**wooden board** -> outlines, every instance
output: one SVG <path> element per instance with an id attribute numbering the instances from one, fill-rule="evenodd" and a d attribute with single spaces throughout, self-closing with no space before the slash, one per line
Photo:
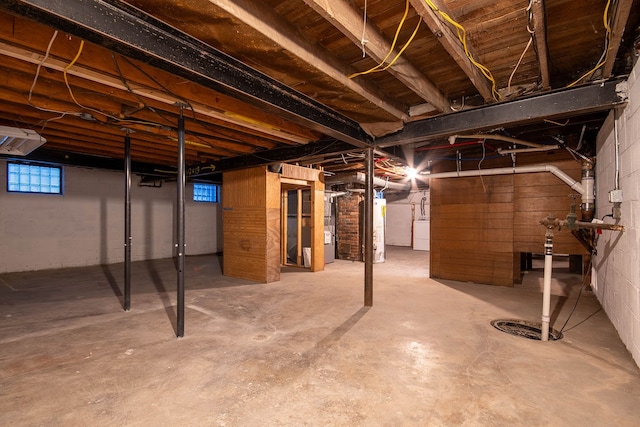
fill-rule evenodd
<path id="1" fill-rule="evenodd" d="M 572 199 L 569 195 L 575 193 L 564 183 L 550 173 L 536 173 L 532 174 L 515 175 L 514 180 L 515 189 L 514 200 L 514 252 L 544 253 L 545 227 L 539 224 L 540 220 L 551 214 L 563 220 L 570 211 Z M 586 255 L 588 251 L 571 235 L 570 230 L 554 231 L 554 253 Z M 573 159 L 564 160 L 548 161 L 546 163 L 557 167 L 576 181 L 581 181 L 581 165 Z M 578 210 L 579 217 L 580 198 L 577 198 Z"/>
<path id="2" fill-rule="evenodd" d="M 223 242 L 224 252 L 223 263 L 225 275 L 261 282 L 272 282 L 280 279 L 280 188 L 278 175 L 267 171 L 265 167 L 226 172 L 223 177 Z"/>
<path id="3" fill-rule="evenodd" d="M 431 277 L 504 286 L 513 286 L 513 175 L 470 178 L 439 179 L 431 181 Z"/>
<path id="4" fill-rule="evenodd" d="M 309 181 L 320 181 L 324 182 L 324 174 L 321 170 L 307 167 L 303 167 L 294 165 L 286 164 L 282 164 L 281 176 L 284 178 L 296 179 L 300 180 Z"/>
<path id="5" fill-rule="evenodd" d="M 550 173 L 530 173 L 487 177 L 439 179 L 431 180 L 431 277 L 511 286 L 520 280 L 519 252 L 543 253 L 545 228 L 538 222 L 550 214 L 564 219 L 569 212 L 572 200 L 568 195 L 573 192 L 566 184 Z M 518 165 L 536 164 L 536 161 L 554 165 L 577 181 L 581 178 L 581 165 L 573 159 L 562 153 L 552 159 L 547 155 L 530 156 Z M 554 253 L 585 255 L 586 251 L 568 229 L 554 233 Z M 447 165 L 440 164 L 434 170 L 443 171 Z"/>

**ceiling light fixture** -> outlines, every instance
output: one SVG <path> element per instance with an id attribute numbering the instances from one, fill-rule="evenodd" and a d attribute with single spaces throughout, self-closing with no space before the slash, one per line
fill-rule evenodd
<path id="1" fill-rule="evenodd" d="M 0 154 L 23 156 L 27 155 L 37 148 L 46 143 L 47 140 L 31 129 L 27 129 L 3 126 L 0 126 Z"/>
<path id="2" fill-rule="evenodd" d="M 405 171 L 407 178 L 411 179 L 415 179 L 418 173 L 418 171 L 414 168 L 410 167 L 406 167 L 405 170 Z"/>

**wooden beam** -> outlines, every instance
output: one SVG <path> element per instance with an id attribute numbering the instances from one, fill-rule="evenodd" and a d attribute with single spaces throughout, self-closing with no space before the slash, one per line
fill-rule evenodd
<path id="1" fill-rule="evenodd" d="M 311 222 L 310 227 L 311 243 L 311 271 L 314 272 L 324 270 L 325 264 L 324 224 L 324 204 L 325 186 L 323 181 L 315 180 L 310 184 L 311 210 Z"/>
<path id="2" fill-rule="evenodd" d="M 630 13 L 633 2 L 633 0 L 620 0 L 615 3 L 617 6 L 615 10 L 609 12 L 609 16 L 613 16 L 610 22 L 611 32 L 610 43 L 608 47 L 607 58 L 603 67 L 602 76 L 605 80 L 611 77 L 616 58 L 621 42 L 622 38 Z"/>
<path id="3" fill-rule="evenodd" d="M 395 117 L 403 121 L 407 119 L 407 108 L 396 101 L 389 98 L 372 85 L 365 82 L 349 79 L 348 75 L 353 72 L 330 56 L 319 47 L 308 42 L 280 16 L 262 2 L 246 0 L 209 0 L 209 1 L 270 39 L 291 53 L 328 76 L 366 99 Z"/>
<path id="4" fill-rule="evenodd" d="M 124 84 L 121 79 L 89 68 L 81 65 L 75 65 L 67 70 L 67 74 L 109 87 L 125 91 L 129 89 L 135 94 L 143 98 L 154 100 L 169 105 L 174 105 L 182 100 L 161 91 L 130 81 L 128 89 Z M 196 113 L 226 122 L 238 125 L 293 142 L 300 143 L 309 143 L 310 139 L 284 132 L 270 124 L 229 112 L 219 111 L 206 105 L 193 101 L 188 102 Z M 34 64 L 41 64 L 50 69 L 62 72 L 69 63 L 50 57 L 43 62 L 44 55 L 25 49 L 0 42 L 0 54 Z"/>
<path id="5" fill-rule="evenodd" d="M 533 24 L 534 38 L 536 45 L 536 50 L 540 73 L 541 83 L 543 90 L 551 90 L 549 66 L 549 56 L 547 43 L 546 26 L 546 12 L 544 0 L 533 0 L 531 10 Z"/>
<path id="6" fill-rule="evenodd" d="M 31 105 L 24 103 L 24 109 L 38 111 L 33 105 L 57 111 L 65 111 L 71 113 L 65 118 L 76 127 L 75 133 L 81 133 L 78 129 L 94 130 L 106 133 L 108 128 L 122 129 L 126 127 L 144 134 L 153 135 L 157 137 L 154 141 L 171 141 L 176 142 L 177 138 L 175 130 L 132 123 L 128 120 L 116 121 L 79 120 L 75 117 L 82 109 L 75 104 L 70 102 L 66 99 L 62 100 L 41 94 L 36 87 L 32 94 Z M 190 133 L 188 137 L 188 146 L 198 146 L 200 151 L 210 151 L 219 155 L 232 155 L 245 154 L 253 152 L 253 148 L 244 144 L 219 139 L 215 137 L 201 135 Z M 24 93 L 28 90 L 28 82 L 20 77 L 16 72 L 9 75 L 4 73 L 0 80 L 0 92 L 4 101 L 22 105 L 25 101 Z M 155 118 L 152 112 L 138 112 L 136 120 L 151 122 Z M 59 120 L 49 121 L 44 134 L 52 127 L 56 127 Z M 2 81 L 6 75 L 13 86 L 10 90 Z M 60 97 L 69 96 L 64 88 L 56 92 Z M 113 106 L 105 104 L 99 107 L 113 110 Z M 105 142 L 105 138 L 95 135 L 96 140 Z M 37 122 L 44 122 L 48 119 L 42 118 Z M 53 117 L 59 115 L 55 113 L 48 113 Z M 18 115 L 18 110 L 14 106 L 14 112 Z M 120 135 L 117 141 L 123 140 Z M 20 112 L 24 116 L 24 111 Z"/>
<path id="7" fill-rule="evenodd" d="M 344 0 L 304 0 L 306 4 L 337 28 L 356 45 L 360 46 L 364 25 L 362 16 L 356 9 Z M 414 92 L 441 112 L 451 112 L 450 103 L 447 97 L 420 71 L 404 57 L 400 56 L 395 64 L 387 70 L 390 73 Z M 392 46 L 379 29 L 369 24 L 366 30 L 367 42 L 364 47 L 366 51 L 375 61 L 382 62 Z M 391 54 L 395 56 L 399 52 L 395 51 Z"/>
<path id="8" fill-rule="evenodd" d="M 288 241 L 288 191 L 281 188 L 281 250 L 281 264 L 284 265 L 288 264 L 288 253 L 287 249 Z"/>
<path id="9" fill-rule="evenodd" d="M 303 194 L 301 189 L 298 189 L 297 192 L 297 266 L 304 266 L 303 259 L 302 236 L 302 226 L 303 204 Z"/>
<path id="10" fill-rule="evenodd" d="M 472 64 L 468 57 L 462 44 L 449 25 L 443 21 L 439 14 L 426 5 L 425 0 L 409 0 L 413 7 L 437 38 L 444 48 L 468 77 L 486 102 L 494 100 L 491 84 L 478 68 Z M 450 15 L 445 6 L 434 0 L 440 10 Z M 477 55 L 473 52 L 472 48 L 468 46 L 468 50 L 473 57 L 477 59 Z"/>

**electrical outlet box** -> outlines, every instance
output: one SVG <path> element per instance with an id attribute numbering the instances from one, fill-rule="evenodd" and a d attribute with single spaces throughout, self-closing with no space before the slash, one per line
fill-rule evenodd
<path id="1" fill-rule="evenodd" d="M 623 199 L 622 190 L 618 189 L 617 190 L 613 190 L 609 191 L 609 202 L 612 203 L 619 203 L 623 202 Z"/>

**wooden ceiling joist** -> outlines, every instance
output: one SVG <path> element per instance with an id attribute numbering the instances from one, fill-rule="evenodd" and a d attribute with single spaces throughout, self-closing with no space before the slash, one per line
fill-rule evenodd
<path id="1" fill-rule="evenodd" d="M 427 5 L 424 0 L 409 0 L 413 7 L 434 34 L 438 40 L 449 54 L 468 77 L 484 99 L 488 102 L 493 101 L 493 95 L 492 86 L 485 76 L 481 73 L 479 69 L 471 63 L 462 44 L 449 25 L 442 20 L 440 16 Z M 438 1 L 438 8 L 444 12 L 449 14 L 445 7 Z M 467 46 L 468 50 L 473 57 L 478 58 L 471 47 Z"/>
<path id="2" fill-rule="evenodd" d="M 133 81 L 126 86 L 121 79 L 79 65 L 75 65 L 67 70 L 67 74 L 112 88 L 124 91 L 130 91 L 142 98 L 153 100 L 169 105 L 174 105 L 182 100 L 153 88 L 143 86 Z M 239 114 L 232 114 L 215 110 L 195 101 L 188 101 L 195 113 L 222 121 L 230 123 L 249 129 L 253 129 L 262 133 L 298 143 L 309 143 L 309 139 L 281 131 L 270 124 L 261 122 L 247 117 L 243 117 Z M 68 63 L 51 57 L 43 61 L 44 55 L 0 42 L 0 54 L 34 64 L 41 64 L 48 68 L 61 72 L 67 67 Z"/>
<path id="3" fill-rule="evenodd" d="M 361 46 L 364 23 L 362 17 L 357 10 L 344 0 L 304 0 L 306 4 L 330 22 L 355 44 Z M 447 97 L 421 72 L 404 57 L 400 56 L 397 61 L 388 71 L 420 97 L 442 112 L 450 112 L 451 104 Z M 391 44 L 381 32 L 373 25 L 367 25 L 366 34 L 367 41 L 364 45 L 365 51 L 377 62 L 382 62 L 391 48 Z M 399 53 L 394 50 L 391 56 L 395 56 Z"/>
<path id="4" fill-rule="evenodd" d="M 617 5 L 614 11 L 609 10 L 609 15 L 613 17 L 610 21 L 611 34 L 606 60 L 603 68 L 602 77 L 607 78 L 611 77 L 612 72 L 625 28 L 627 22 L 632 8 L 633 0 L 619 0 L 613 4 Z"/>
<path id="5" fill-rule="evenodd" d="M 549 56 L 547 43 L 546 26 L 546 12 L 544 0 L 534 0 L 531 4 L 531 12 L 533 22 L 534 40 L 536 44 L 536 50 L 540 73 L 541 83 L 543 90 L 549 90 L 551 87 L 549 67 Z"/>
<path id="6" fill-rule="evenodd" d="M 259 32 L 291 53 L 363 97 L 400 120 L 407 120 L 407 108 L 396 101 L 389 99 L 373 86 L 365 82 L 349 79 L 348 75 L 354 71 L 349 70 L 342 64 L 338 62 L 321 49 L 305 40 L 284 20 L 270 8 L 265 7 L 265 3 L 246 0 L 209 0 L 214 4 Z"/>

